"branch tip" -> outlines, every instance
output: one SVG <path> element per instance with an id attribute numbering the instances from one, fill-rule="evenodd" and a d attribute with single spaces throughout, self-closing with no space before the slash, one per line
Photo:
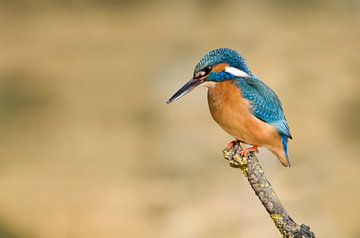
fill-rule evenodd
<path id="1" fill-rule="evenodd" d="M 283 236 L 283 237 L 302 238 L 315 238 L 315 234 L 310 229 L 310 227 L 304 224 L 299 225 L 292 219 L 283 206 L 265 175 L 254 152 L 252 152 L 246 157 L 240 156 L 241 147 L 239 143 L 236 143 L 232 149 L 225 148 L 223 151 L 224 158 L 229 161 L 231 167 L 241 169 L 255 193 L 258 197 L 272 219 L 275 225 Z"/>

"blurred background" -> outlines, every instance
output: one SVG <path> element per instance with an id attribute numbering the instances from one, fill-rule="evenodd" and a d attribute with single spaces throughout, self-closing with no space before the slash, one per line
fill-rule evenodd
<path id="1" fill-rule="evenodd" d="M 209 115 L 205 88 L 201 87 L 174 104 L 166 105 L 165 101 L 190 77 L 197 62 L 207 51 L 221 47 L 234 48 L 244 55 L 252 71 L 274 89 L 282 100 L 294 138 L 289 145 L 292 168 L 284 168 L 270 152 L 261 149 L 259 158 L 269 179 L 289 212 L 296 221 L 310 225 L 319 237 L 360 237 L 359 203 L 360 103 L 360 2 L 356 0 L 256 1 L 198 1 L 94 0 L 1 0 L 0 8 L 0 238 L 157 237 L 161 238 L 276 237 L 281 236 L 239 170 L 231 169 L 220 152 L 232 138 L 220 129 Z"/>

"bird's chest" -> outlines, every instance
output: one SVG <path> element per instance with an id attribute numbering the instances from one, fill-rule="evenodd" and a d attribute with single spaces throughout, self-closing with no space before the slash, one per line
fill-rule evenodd
<path id="1" fill-rule="evenodd" d="M 208 102 L 210 111 L 212 116 L 217 123 L 226 131 L 230 134 L 238 139 L 246 141 L 250 139 L 249 129 L 253 120 L 253 117 L 250 110 L 250 103 L 245 99 L 242 96 L 241 90 L 230 80 L 224 82 L 218 83 L 213 87 L 208 89 Z"/>

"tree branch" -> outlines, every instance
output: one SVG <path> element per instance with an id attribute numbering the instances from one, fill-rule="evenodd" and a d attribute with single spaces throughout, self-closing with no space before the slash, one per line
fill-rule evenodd
<path id="1" fill-rule="evenodd" d="M 265 176 L 264 172 L 257 158 L 254 153 L 250 153 L 248 157 L 242 157 L 238 152 L 242 150 L 240 144 L 235 144 L 233 148 L 229 150 L 225 148 L 223 152 L 225 159 L 229 161 L 231 167 L 240 168 L 258 197 L 270 216 L 283 237 L 306 238 L 314 238 L 315 234 L 310 229 L 310 227 L 304 224 L 298 225 L 288 214 L 275 193 L 271 185 Z"/>

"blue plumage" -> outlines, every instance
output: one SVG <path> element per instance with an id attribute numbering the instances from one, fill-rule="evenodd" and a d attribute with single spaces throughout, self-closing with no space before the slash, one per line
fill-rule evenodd
<path id="1" fill-rule="evenodd" d="M 282 145 L 283 145 L 286 156 L 288 159 L 288 137 L 284 135 L 282 135 Z M 289 160 L 288 161 L 289 163 Z"/>
<path id="2" fill-rule="evenodd" d="M 211 66 L 223 63 L 227 63 L 233 67 L 237 68 L 245 72 L 250 75 L 252 75 L 250 70 L 246 63 L 244 58 L 234 50 L 226 48 L 219 48 L 221 49 L 216 49 L 209 52 L 204 56 L 202 57 L 196 66 L 194 71 L 194 75 L 202 70 L 208 66 Z"/>
<path id="3" fill-rule="evenodd" d="M 250 101 L 252 106 L 252 111 L 255 116 L 261 120 L 276 127 L 280 134 L 285 136 L 289 138 L 292 138 L 289 127 L 286 120 L 285 115 L 283 111 L 281 103 L 278 97 L 273 90 L 260 80 L 254 76 L 247 78 L 234 78 L 237 85 L 241 90 L 243 94 L 243 97 Z"/>
<path id="4" fill-rule="evenodd" d="M 211 51 L 201 58 L 195 68 L 193 77 L 170 98 L 167 103 L 174 101 L 185 95 L 199 85 L 206 82 L 216 82 L 208 84 L 208 101 L 211 114 L 217 123 L 226 131 L 237 139 L 254 146 L 244 150 L 245 155 L 250 151 L 256 150 L 258 146 L 264 146 L 271 150 L 278 158 L 284 166 L 290 166 L 288 158 L 288 138 L 292 139 L 289 127 L 280 101 L 278 97 L 272 89 L 254 75 L 252 74 L 243 57 L 234 50 L 225 48 L 219 48 Z M 274 126 L 270 130 L 264 123 Z M 251 114 L 262 121 L 255 120 Z M 250 111 L 249 104 L 242 99 L 246 99 L 250 104 Z"/>
<path id="5" fill-rule="evenodd" d="M 243 97 L 250 101 L 252 105 L 252 110 L 254 115 L 261 120 L 276 127 L 280 134 L 285 136 L 288 138 L 292 138 L 289 127 L 284 114 L 280 100 L 273 90 L 251 73 L 250 69 L 247 65 L 244 58 L 234 50 L 226 48 L 222 48 L 211 51 L 201 58 L 195 68 L 194 73 L 195 74 L 207 67 L 223 63 L 227 63 L 232 67 L 239 69 L 251 76 L 247 78 L 234 78 L 234 75 L 227 72 L 211 72 L 207 80 L 212 81 L 219 82 L 227 80 L 234 79 L 237 85 L 241 90 L 243 94 Z"/>
<path id="6" fill-rule="evenodd" d="M 227 63 L 232 67 L 242 70 L 250 76 L 248 77 L 237 77 L 227 72 L 211 72 L 207 80 L 211 81 L 220 82 L 227 80 L 234 79 L 236 85 L 240 88 L 244 98 L 251 102 L 253 116 L 275 127 L 279 132 L 286 156 L 288 158 L 288 138 L 292 139 L 289 127 L 284 114 L 280 100 L 273 90 L 251 73 L 250 69 L 247 65 L 244 58 L 234 50 L 225 48 L 220 48 L 209 52 L 204 56 L 202 58 L 196 66 L 194 71 L 194 75 L 204 69 L 204 68 L 222 63 Z"/>

